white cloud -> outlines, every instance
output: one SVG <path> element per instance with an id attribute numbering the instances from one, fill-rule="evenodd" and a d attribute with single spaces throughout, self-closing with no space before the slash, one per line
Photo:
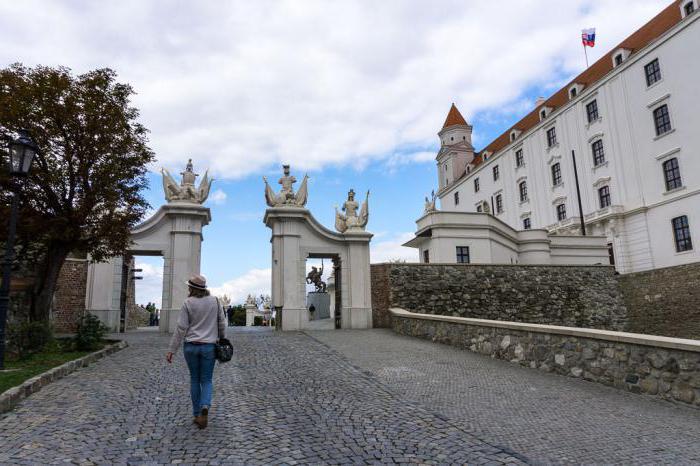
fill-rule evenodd
<path id="1" fill-rule="evenodd" d="M 152 258 L 139 257 L 135 265 L 135 269 L 142 269 L 142 271 L 134 274 L 144 278 L 141 280 L 137 280 L 135 284 L 136 294 L 136 303 L 144 306 L 149 302 L 155 303 L 157 308 L 161 308 L 162 298 L 163 271 L 162 258 Z"/>
<path id="2" fill-rule="evenodd" d="M 224 204 L 227 198 L 227 194 L 222 190 L 218 189 L 209 195 L 208 200 L 212 203 L 218 205 Z"/>
<path id="3" fill-rule="evenodd" d="M 271 280 L 271 268 L 265 269 L 251 269 L 242 275 L 227 281 L 218 286 L 211 286 L 211 292 L 213 295 L 220 296 L 226 295 L 230 297 L 233 305 L 244 303 L 249 293 L 255 296 L 270 294 Z"/>
<path id="4" fill-rule="evenodd" d="M 598 32 L 596 48 L 591 50 L 591 62 L 665 7 L 669 0 L 634 0 L 494 2 L 490 0 L 386 1 L 327 2 L 322 0 L 284 1 L 183 2 L 126 0 L 118 2 L 52 2 L 29 0 L 0 3 L 0 62 L 70 66 L 77 72 L 104 66 L 112 67 L 140 93 L 135 97 L 161 165 L 179 170 L 190 155 L 198 168 L 210 167 L 218 178 L 233 178 L 268 169 L 281 161 L 291 162 L 299 171 L 346 163 L 359 168 L 380 157 L 391 157 L 398 147 L 431 147 L 451 102 L 455 101 L 467 118 L 486 110 L 512 107 L 532 85 L 543 85 L 583 69 L 580 29 L 594 25 Z M 31 21 L 26 21 L 26 11 L 32 11 Z"/>
<path id="5" fill-rule="evenodd" d="M 371 263 L 379 263 L 395 261 L 418 262 L 418 250 L 414 248 L 403 247 L 402 245 L 414 237 L 414 233 L 405 232 L 394 236 L 392 239 L 379 242 L 374 242 L 370 243 L 370 255 Z"/>

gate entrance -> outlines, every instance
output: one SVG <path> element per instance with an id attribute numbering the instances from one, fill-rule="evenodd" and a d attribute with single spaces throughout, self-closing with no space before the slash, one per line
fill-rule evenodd
<path id="1" fill-rule="evenodd" d="M 202 205 L 207 198 L 211 182 L 205 174 L 199 186 L 195 189 L 195 174 L 190 161 L 182 175 L 182 183 L 176 183 L 167 171 L 163 171 L 163 186 L 167 202 L 154 215 L 133 229 L 131 233 L 131 246 L 126 258 L 135 255 L 163 257 L 163 275 L 162 298 L 159 326 L 162 332 L 173 332 L 176 326 L 180 308 L 188 293 L 186 282 L 191 275 L 200 273 L 202 229 L 211 219 L 210 210 Z M 124 327 L 121 309 L 123 305 L 122 281 L 130 279 L 128 271 L 130 261 L 125 265 L 122 257 L 114 257 L 107 262 L 90 264 L 88 268 L 87 299 L 87 309 L 115 332 Z"/>
<path id="2" fill-rule="evenodd" d="M 289 169 L 285 166 L 285 175 L 280 181 L 283 190 L 277 195 L 268 184 L 266 190 L 266 199 L 269 206 L 265 214 L 264 223 L 271 229 L 272 263 L 272 304 L 276 312 L 276 328 L 283 330 L 312 329 L 316 327 L 307 306 L 307 276 L 306 265 L 307 259 L 329 259 L 333 265 L 333 276 L 332 287 L 329 291 L 333 307 L 333 320 L 331 328 L 362 329 L 372 328 L 370 269 L 369 244 L 373 234 L 364 231 L 367 217 L 367 200 L 363 205 L 359 217 L 357 213 L 357 206 L 351 194 L 344 206 L 344 214 L 336 213 L 336 228 L 343 233 L 335 233 L 321 225 L 305 207 L 307 191 L 305 178 L 298 192 L 294 193 L 292 188 L 295 178 L 289 175 Z"/>

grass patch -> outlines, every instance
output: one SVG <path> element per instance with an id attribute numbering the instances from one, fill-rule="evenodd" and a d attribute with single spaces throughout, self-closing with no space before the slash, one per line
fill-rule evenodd
<path id="1" fill-rule="evenodd" d="M 79 358 L 91 353 L 93 351 L 77 351 L 73 350 L 73 345 L 69 342 L 56 341 L 49 345 L 41 351 L 20 359 L 8 357 L 5 362 L 5 369 L 17 369 L 10 371 L 0 373 L 0 393 L 19 385 L 28 379 L 40 374 L 50 369 Z M 97 350 L 101 349 L 104 345 L 103 343 Z"/>

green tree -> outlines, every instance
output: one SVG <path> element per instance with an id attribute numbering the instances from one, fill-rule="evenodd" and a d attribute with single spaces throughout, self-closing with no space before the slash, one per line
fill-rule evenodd
<path id="1" fill-rule="evenodd" d="M 75 251 L 87 253 L 96 261 L 123 254 L 128 247 L 130 230 L 142 217 L 149 206 L 141 192 L 147 185 L 147 164 L 154 160 L 154 154 L 147 145 L 147 129 L 137 121 L 140 112 L 129 103 L 134 92 L 130 85 L 116 82 L 116 73 L 110 69 L 99 69 L 75 76 L 66 68 L 39 67 L 29 68 L 19 64 L 0 70 L 0 136 L 8 138 L 21 129 L 27 129 L 40 148 L 22 192 L 18 233 L 20 244 L 35 252 L 31 257 L 19 254 L 17 259 L 34 260 L 35 279 L 30 300 L 29 318 L 34 321 L 47 321 L 60 269 L 69 253 Z M 13 188 L 4 169 L 0 177 L 0 217 L 7 219 L 10 192 Z M 3 158 L 7 157 L 7 147 L 2 149 Z M 6 235 L 6 226 L 0 234 Z"/>

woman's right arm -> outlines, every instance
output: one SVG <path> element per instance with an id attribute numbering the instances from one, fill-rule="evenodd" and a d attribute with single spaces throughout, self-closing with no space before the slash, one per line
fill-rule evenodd
<path id="1" fill-rule="evenodd" d="M 172 354 L 176 353 L 178 348 L 182 345 L 182 342 L 189 327 L 189 316 L 186 304 L 183 304 L 179 315 L 177 327 L 170 341 L 168 349 L 168 353 Z"/>

